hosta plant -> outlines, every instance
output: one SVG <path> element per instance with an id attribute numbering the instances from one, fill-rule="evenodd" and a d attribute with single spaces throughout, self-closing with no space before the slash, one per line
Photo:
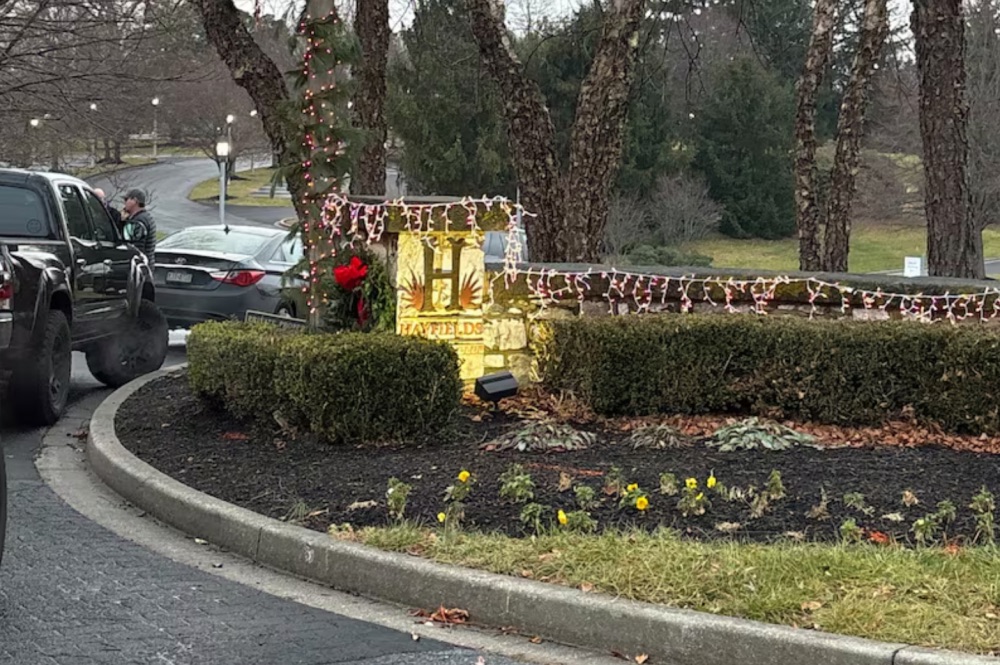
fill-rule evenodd
<path id="1" fill-rule="evenodd" d="M 676 428 L 663 424 L 658 425 L 646 425 L 633 430 L 629 437 L 629 441 L 633 448 L 640 449 L 654 449 L 658 450 L 683 448 L 692 444 L 692 439 Z"/>
<path id="2" fill-rule="evenodd" d="M 529 423 L 483 444 L 481 448 L 486 451 L 553 452 L 561 452 L 582 450 L 591 446 L 597 440 L 594 433 L 578 430 L 568 425 L 549 420 L 542 420 Z"/>
<path id="3" fill-rule="evenodd" d="M 723 452 L 763 449 L 773 451 L 786 450 L 800 445 L 815 446 L 816 440 L 813 436 L 799 432 L 776 422 L 755 417 L 751 417 L 721 428 L 706 440 L 706 444 Z"/>

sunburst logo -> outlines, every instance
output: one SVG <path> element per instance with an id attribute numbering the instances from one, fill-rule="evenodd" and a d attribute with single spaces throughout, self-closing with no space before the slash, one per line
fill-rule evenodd
<path id="1" fill-rule="evenodd" d="M 482 287 L 478 278 L 474 273 L 468 273 L 463 280 L 459 293 L 459 304 L 461 309 L 465 310 L 472 309 L 481 302 Z"/>
<path id="2" fill-rule="evenodd" d="M 420 311 L 423 307 L 426 295 L 426 288 L 424 283 L 416 277 L 412 270 L 411 270 L 409 279 L 402 285 L 402 299 L 405 305 L 413 310 Z"/>

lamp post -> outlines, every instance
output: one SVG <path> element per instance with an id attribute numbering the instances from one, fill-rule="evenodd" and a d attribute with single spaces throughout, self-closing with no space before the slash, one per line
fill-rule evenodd
<path id="1" fill-rule="evenodd" d="M 36 137 L 32 135 L 29 140 L 30 151 L 29 158 L 29 169 L 34 167 L 35 157 L 36 159 L 35 144 Z M 29 121 L 29 126 L 33 129 L 38 129 L 41 122 L 38 118 L 31 118 Z"/>
<path id="2" fill-rule="evenodd" d="M 231 146 L 226 137 L 220 137 L 216 144 L 216 154 L 219 160 L 220 168 L 220 190 L 219 205 L 220 223 L 225 231 L 228 232 L 228 228 L 225 218 L 225 205 L 227 182 L 227 169 Z"/>
<path id="3" fill-rule="evenodd" d="M 250 171 L 253 172 L 254 168 L 255 150 L 251 148 L 250 153 Z M 255 109 L 252 109 L 249 114 L 251 118 L 256 118 L 259 112 Z"/>
<path id="4" fill-rule="evenodd" d="M 151 101 L 153 108 L 153 134 L 152 157 L 154 161 L 157 159 L 157 147 L 158 129 L 157 125 L 158 117 L 158 108 L 160 101 L 159 97 L 154 97 Z"/>
<path id="5" fill-rule="evenodd" d="M 90 167 L 93 168 L 96 163 L 97 142 L 96 129 L 96 122 L 91 115 L 91 118 L 92 150 L 90 152 Z M 96 103 L 90 103 L 89 108 L 92 113 L 97 111 L 98 107 Z"/>

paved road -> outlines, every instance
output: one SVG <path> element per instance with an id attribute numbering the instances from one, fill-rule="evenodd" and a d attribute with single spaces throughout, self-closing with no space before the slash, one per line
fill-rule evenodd
<path id="1" fill-rule="evenodd" d="M 188 200 L 187 196 L 198 183 L 213 177 L 218 177 L 218 170 L 213 159 L 168 159 L 153 165 L 128 169 L 110 176 L 94 178 L 91 183 L 104 189 L 119 206 L 121 197 L 129 188 L 138 187 L 148 192 L 149 208 L 156 221 L 158 230 L 169 233 L 192 225 L 215 224 L 219 221 L 218 208 Z M 227 222 L 232 225 L 251 224 L 269 225 L 293 213 L 291 206 L 287 204 L 279 204 L 273 207 L 240 207 L 233 209 L 227 208 Z M 249 161 L 237 163 L 237 168 L 241 170 L 249 166 Z"/>
<path id="2" fill-rule="evenodd" d="M 173 561 L 113 534 L 70 508 L 40 479 L 33 462 L 44 432 L 8 429 L 1 432 L 8 468 L 10 492 L 8 546 L 0 573 L 0 662 L 11 665 L 126 663 L 222 664 L 348 663 L 359 665 L 474 665 L 481 655 L 487 665 L 515 665 L 515 661 L 425 639 L 414 641 L 411 635 L 286 600 Z M 108 392 L 90 376 L 79 356 L 75 360 L 72 402 L 91 408 Z M 183 350 L 173 349 L 169 364 L 183 360 Z M 67 446 L 77 442 L 67 436 Z"/>

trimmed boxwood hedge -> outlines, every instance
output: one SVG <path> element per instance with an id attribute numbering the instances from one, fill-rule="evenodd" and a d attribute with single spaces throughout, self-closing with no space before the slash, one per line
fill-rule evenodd
<path id="1" fill-rule="evenodd" d="M 306 334 L 284 330 L 271 325 L 236 322 L 209 322 L 194 327 L 187 341 L 190 383 L 194 392 L 220 405 L 237 417 L 259 419 L 273 424 L 276 412 L 288 422 L 321 435 L 332 442 L 369 442 L 400 441 L 432 434 L 444 428 L 459 407 L 463 388 L 459 373 L 459 360 L 454 350 L 445 343 L 381 333 Z"/>
<path id="2" fill-rule="evenodd" d="M 836 321 L 730 315 L 617 317 L 550 322 L 539 337 L 539 358 L 543 381 L 548 388 L 573 391 L 599 413 L 614 415 L 727 412 L 791 418 L 843 425 L 870 425 L 908 414 L 956 432 L 1000 433 L 1000 332 L 978 326 L 953 326 L 942 323 Z"/>

